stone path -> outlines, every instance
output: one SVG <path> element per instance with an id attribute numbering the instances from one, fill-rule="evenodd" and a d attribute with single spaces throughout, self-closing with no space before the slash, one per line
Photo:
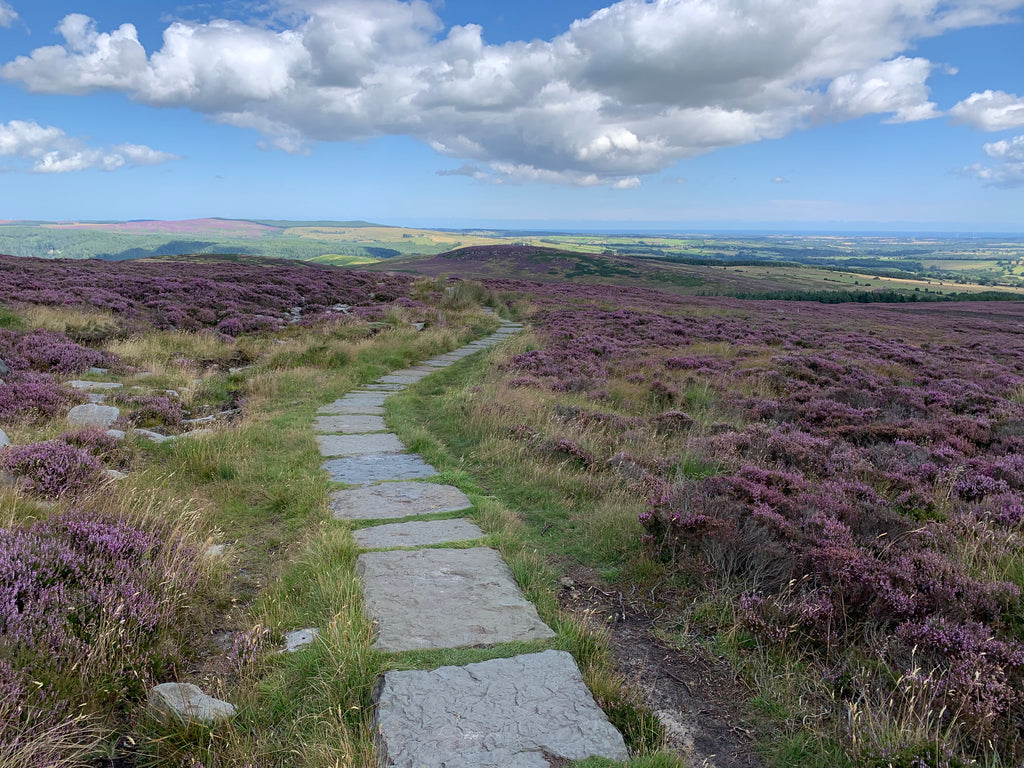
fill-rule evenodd
<path id="1" fill-rule="evenodd" d="M 438 473 L 418 455 L 407 453 L 395 434 L 386 431 L 383 406 L 387 397 L 439 370 L 515 335 L 523 326 L 503 321 L 501 329 L 493 335 L 404 370 L 397 371 L 320 409 L 314 425 L 325 469 L 333 480 L 350 486 L 332 493 L 331 508 L 336 519 L 388 522 L 359 529 L 353 535 L 364 552 L 356 561 L 369 613 L 377 628 L 376 648 L 386 652 L 487 646 L 502 642 L 544 640 L 555 636 L 522 594 L 497 550 L 472 544 L 484 533 L 466 518 L 435 518 L 470 509 L 471 502 L 458 488 L 424 481 Z M 379 681 L 375 695 L 375 729 L 381 766 L 400 768 L 541 768 L 595 755 L 623 761 L 628 755 L 622 738 L 595 702 L 570 653 L 550 651 L 433 670 L 388 672 Z"/>

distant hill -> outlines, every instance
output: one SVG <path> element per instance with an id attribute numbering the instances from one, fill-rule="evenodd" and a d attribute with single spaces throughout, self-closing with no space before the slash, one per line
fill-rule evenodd
<path id="1" fill-rule="evenodd" d="M 365 268 L 371 270 L 400 271 L 434 276 L 443 274 L 471 278 L 502 278 L 549 282 L 580 282 L 639 285 L 649 287 L 694 289 L 705 283 L 701 277 L 685 273 L 676 267 L 612 254 L 583 253 L 547 247 L 517 244 L 470 246 L 431 256 L 397 257 Z"/>

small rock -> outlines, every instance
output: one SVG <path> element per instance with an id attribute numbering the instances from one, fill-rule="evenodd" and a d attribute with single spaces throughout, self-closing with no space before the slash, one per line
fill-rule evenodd
<path id="1" fill-rule="evenodd" d="M 170 441 L 173 438 L 150 430 L 144 429 L 136 429 L 133 433 L 137 436 L 155 443 L 160 444 Z"/>
<path id="2" fill-rule="evenodd" d="M 11 444 L 10 439 L 2 429 L 0 429 L 0 449 L 1 449 Z"/>
<path id="3" fill-rule="evenodd" d="M 216 421 L 216 416 L 212 415 L 208 415 L 203 417 L 191 419 L 183 420 L 182 424 L 188 425 L 210 423 Z"/>
<path id="4" fill-rule="evenodd" d="M 210 558 L 215 558 L 223 556 L 227 548 L 225 544 L 210 544 L 204 551 L 204 556 Z"/>
<path id="5" fill-rule="evenodd" d="M 148 697 L 149 710 L 156 717 L 165 720 L 169 717 L 186 721 L 195 721 L 211 724 L 234 717 L 237 710 L 232 704 L 206 695 L 196 686 L 191 684 L 165 683 L 152 688 Z"/>
<path id="6" fill-rule="evenodd" d="M 103 471 L 104 477 L 109 480 L 113 481 L 117 481 L 122 480 L 128 477 L 126 473 L 113 469 L 107 469 Z"/>
<path id="7" fill-rule="evenodd" d="M 97 367 L 92 367 L 88 370 L 90 374 L 97 375 L 105 374 L 109 372 L 109 369 L 105 368 Z"/>
<path id="8" fill-rule="evenodd" d="M 0 358 L 0 375 L 5 375 L 9 373 L 10 369 L 8 365 Z"/>
<path id="9" fill-rule="evenodd" d="M 94 404 L 103 404 L 106 400 L 106 395 L 99 393 L 93 393 L 95 392 L 86 394 L 88 402 Z"/>
<path id="10" fill-rule="evenodd" d="M 297 630 L 285 634 L 285 646 L 281 652 L 291 653 L 311 644 L 319 634 L 320 630 L 316 628 L 309 628 L 305 629 Z"/>
<path id="11" fill-rule="evenodd" d="M 417 322 L 412 324 L 415 326 L 418 331 L 422 331 L 426 327 L 426 323 L 420 322 Z"/>
<path id="12" fill-rule="evenodd" d="M 68 413 L 67 420 L 72 426 L 94 426 L 104 428 L 110 428 L 120 415 L 120 410 L 116 407 L 90 403 L 73 407 Z"/>
<path id="13" fill-rule="evenodd" d="M 115 439 L 121 441 L 125 440 L 126 436 L 126 432 L 121 430 L 113 429 L 106 430 L 106 435 Z"/>

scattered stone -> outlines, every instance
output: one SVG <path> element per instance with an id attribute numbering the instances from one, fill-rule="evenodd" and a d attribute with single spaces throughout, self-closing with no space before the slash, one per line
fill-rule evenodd
<path id="1" fill-rule="evenodd" d="M 360 434 L 385 431 L 387 427 L 382 417 L 370 415 L 340 415 L 336 416 L 320 416 L 315 419 L 314 428 L 316 432 L 335 434 L 339 433 Z"/>
<path id="2" fill-rule="evenodd" d="M 10 371 L 9 366 L 0 358 L 0 376 L 7 375 Z"/>
<path id="3" fill-rule="evenodd" d="M 424 373 L 408 373 L 404 374 L 392 374 L 380 377 L 377 381 L 384 384 L 391 384 L 408 385 L 417 383 L 428 375 Z"/>
<path id="4" fill-rule="evenodd" d="M 10 440 L 6 433 L 0 428 L 0 449 L 4 448 L 11 444 Z"/>
<path id="5" fill-rule="evenodd" d="M 90 403 L 76 406 L 69 411 L 67 419 L 72 426 L 86 427 L 93 426 L 103 428 L 110 428 L 120 416 L 120 410 L 116 407 Z"/>
<path id="6" fill-rule="evenodd" d="M 215 421 L 217 417 L 214 415 L 210 415 L 192 419 L 183 420 L 182 424 L 186 425 L 190 425 L 211 423 Z"/>
<path id="7" fill-rule="evenodd" d="M 113 429 L 109 429 L 105 431 L 107 435 L 117 440 L 121 441 L 125 440 L 126 436 L 126 432 L 121 430 Z"/>
<path id="8" fill-rule="evenodd" d="M 68 381 L 68 386 L 76 390 L 95 391 L 99 391 L 114 390 L 123 388 L 123 384 L 112 382 L 97 382 L 78 380 Z"/>
<path id="9" fill-rule="evenodd" d="M 393 433 L 372 433 L 370 434 L 344 435 L 320 435 L 316 436 L 321 455 L 325 457 L 346 456 L 355 456 L 369 454 L 400 453 L 406 449 L 405 445 Z"/>
<path id="10" fill-rule="evenodd" d="M 375 693 L 376 704 L 375 723 L 381 765 L 393 768 L 477 768 L 484 766 L 507 768 L 550 768 L 551 758 L 569 761 L 595 756 L 618 760 L 629 759 L 623 738 L 596 704 L 569 652 L 550 650 L 545 652 L 427 671 L 419 670 L 388 672 Z"/>
<path id="11" fill-rule="evenodd" d="M 169 442 L 173 438 L 147 429 L 134 429 L 134 435 L 158 444 Z"/>
<path id="12" fill-rule="evenodd" d="M 414 482 L 394 482 L 354 489 L 337 491 L 332 494 L 331 507 L 335 519 L 341 520 L 345 519 L 382 520 L 466 510 L 472 507 L 471 501 L 458 489 L 453 486 Z"/>
<path id="13" fill-rule="evenodd" d="M 464 519 L 450 519 L 448 520 L 416 521 L 381 525 L 361 529 L 354 532 L 354 539 L 363 549 L 379 549 L 401 547 L 415 547 L 480 539 L 484 536 L 483 531 L 473 523 Z"/>
<path id="14" fill-rule="evenodd" d="M 421 479 L 437 476 L 437 471 L 416 454 L 369 454 L 357 456 L 335 459 L 325 462 L 322 466 L 329 474 L 332 481 L 355 485 L 364 485 L 387 481 Z"/>
<path id="15" fill-rule="evenodd" d="M 420 322 L 415 322 L 417 323 L 413 323 L 414 327 L 419 331 L 423 331 L 426 326 L 426 323 Z"/>
<path id="16" fill-rule="evenodd" d="M 151 689 L 148 698 L 149 711 L 159 719 L 166 720 L 170 718 L 212 724 L 234 717 L 237 710 L 232 704 L 206 695 L 195 684 L 163 683 Z"/>
<path id="17" fill-rule="evenodd" d="M 403 391 L 407 388 L 405 384 L 387 383 L 375 383 L 373 384 L 365 385 L 362 391 L 372 391 L 376 392 L 380 391 L 393 392 L 398 392 Z"/>
<path id="18" fill-rule="evenodd" d="M 111 481 L 119 481 L 127 478 L 129 474 L 113 469 L 105 469 L 103 472 L 104 477 Z"/>
<path id="19" fill-rule="evenodd" d="M 222 557 L 225 553 L 228 546 L 224 544 L 209 544 L 203 552 L 204 557 L 211 558 L 217 558 Z"/>
<path id="20" fill-rule="evenodd" d="M 101 404 L 107 401 L 106 395 L 99 393 L 88 393 L 86 396 L 89 403 L 96 404 Z"/>
<path id="21" fill-rule="evenodd" d="M 285 641 L 285 645 L 281 652 L 291 653 L 311 644 L 320 635 L 320 630 L 316 628 L 307 628 L 286 633 L 284 637 Z"/>
<path id="22" fill-rule="evenodd" d="M 105 374 L 109 372 L 109 368 L 95 367 L 90 367 L 88 373 L 95 375 L 100 375 Z"/>
<path id="23" fill-rule="evenodd" d="M 357 558 L 357 569 L 363 583 L 367 612 L 377 623 L 378 635 L 373 647 L 388 652 L 430 649 L 454 648 L 550 638 L 555 634 L 539 617 L 534 606 L 523 597 L 509 569 L 497 551 L 489 548 L 433 549 L 365 553 Z"/>

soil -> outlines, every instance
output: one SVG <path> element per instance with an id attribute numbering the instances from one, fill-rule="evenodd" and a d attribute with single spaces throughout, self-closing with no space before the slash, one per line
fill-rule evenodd
<path id="1" fill-rule="evenodd" d="M 590 569 L 577 565 L 563 578 L 559 598 L 561 606 L 590 624 L 601 625 L 607 633 L 619 670 L 644 705 L 656 715 L 664 728 L 666 745 L 696 768 L 760 768 L 763 764 L 756 749 L 754 728 L 747 704 L 750 693 L 723 660 L 714 658 L 699 650 L 679 650 L 668 646 L 655 636 L 654 625 L 664 616 L 652 615 L 639 597 L 608 586 Z"/>

